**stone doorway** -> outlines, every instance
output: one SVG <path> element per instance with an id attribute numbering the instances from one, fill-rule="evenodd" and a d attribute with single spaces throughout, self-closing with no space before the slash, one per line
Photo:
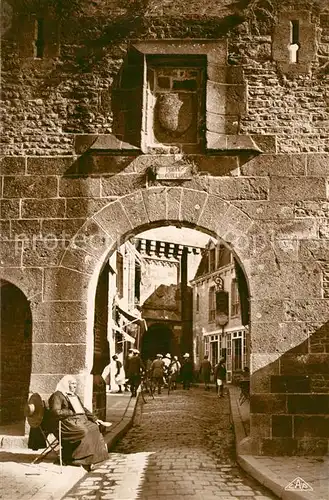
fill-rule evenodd
<path id="1" fill-rule="evenodd" d="M 170 327 L 164 324 L 158 323 L 151 325 L 147 331 L 144 335 L 142 341 L 142 347 L 141 354 L 143 359 L 145 360 L 149 359 L 154 360 L 158 353 L 165 355 L 167 353 L 175 354 L 176 348 L 174 344 L 173 333 Z"/>
<path id="2" fill-rule="evenodd" d="M 103 316 L 102 338 L 106 341 L 106 316 L 108 316 L 107 331 L 110 344 L 110 357 L 116 352 L 122 362 L 126 359 L 128 347 L 139 348 L 144 360 L 149 358 L 154 359 L 159 352 L 163 354 L 169 352 L 173 355 L 181 356 L 186 352 L 190 352 L 193 358 L 197 357 L 196 366 L 200 363 L 200 354 L 195 345 L 204 343 L 204 338 L 199 334 L 193 338 L 192 333 L 192 325 L 187 329 L 188 339 L 183 336 L 181 325 L 162 320 L 161 316 L 166 304 L 156 305 L 156 309 L 162 310 L 160 316 L 156 319 L 151 315 L 145 315 L 144 307 L 146 303 L 140 302 L 139 306 L 141 318 L 149 330 L 135 334 L 131 328 L 137 325 L 133 312 L 128 310 L 124 311 L 127 304 L 133 304 L 136 297 L 122 297 L 120 289 L 124 281 L 131 282 L 130 271 L 123 279 L 122 269 L 131 270 L 134 266 L 128 258 L 123 265 L 121 251 L 127 254 L 128 250 L 125 246 L 127 241 L 131 247 L 133 242 L 138 241 L 150 230 L 160 230 L 166 232 L 170 227 L 183 228 L 197 234 L 197 243 L 204 237 L 206 242 L 217 241 L 221 248 L 218 248 L 218 259 L 226 247 L 227 254 L 232 254 L 232 262 L 239 263 L 240 274 L 244 276 L 245 293 L 244 316 L 248 316 L 247 325 L 249 320 L 249 286 L 245 271 L 242 266 L 241 260 L 231 244 L 222 238 L 227 235 L 229 240 L 239 237 L 242 231 L 234 229 L 233 222 L 226 220 L 222 221 L 224 231 L 216 224 L 223 236 L 218 237 L 218 233 L 200 225 L 193 225 L 185 221 L 169 220 L 152 221 L 147 224 L 139 226 L 128 232 L 119 233 L 120 227 L 120 215 L 116 214 L 115 220 L 108 215 L 102 222 L 102 228 L 100 232 L 95 231 L 94 221 L 90 221 L 90 229 L 86 228 L 86 236 L 91 231 L 90 241 L 95 243 L 95 252 L 104 250 L 100 263 L 103 267 L 98 271 L 95 267 L 95 272 L 89 286 L 88 300 L 89 300 L 88 312 L 95 311 L 94 317 L 89 316 L 88 324 L 89 330 L 88 340 L 89 344 L 88 352 L 93 351 L 93 364 L 90 372 L 93 376 L 93 405 L 95 410 L 95 375 L 101 375 L 101 368 L 95 373 L 95 351 L 98 342 L 96 338 L 99 333 L 99 325 L 96 320 L 102 310 Z M 218 268 L 212 268 L 209 262 L 209 273 L 212 277 L 211 285 L 214 290 L 219 290 L 220 285 L 217 281 Z M 108 302 L 99 310 L 100 298 L 100 286 L 105 275 L 110 281 L 102 287 L 103 299 L 108 296 Z M 225 340 L 221 343 L 217 341 L 216 346 L 217 354 L 213 361 L 216 363 L 225 347 Z M 222 326 L 217 326 L 214 315 L 212 329 L 222 332 Z M 157 242 L 154 248 L 154 253 L 161 253 L 161 246 Z M 109 238 L 111 230 L 116 231 L 116 242 Z M 139 282 L 143 273 L 138 266 Z M 225 280 L 225 288 L 228 292 L 231 288 Z M 130 324 L 129 329 L 122 332 L 124 325 Z M 201 205 L 195 205 L 195 210 L 201 210 Z M 216 303 L 212 312 L 216 314 L 217 298 Z M 159 291 L 160 297 L 164 296 L 163 290 Z M 208 318 L 208 303 L 205 311 Z M 182 247 L 189 244 L 184 240 Z M 125 322 L 121 323 L 121 319 L 126 316 Z M 105 249 L 108 242 L 110 243 L 110 248 Z M 96 288 L 92 291 L 91 287 L 96 284 Z M 188 341 L 192 348 L 186 347 Z M 226 262 L 224 253 L 221 258 Z M 83 235 L 77 235 L 78 241 Z M 117 314 L 114 310 L 119 313 L 119 319 L 116 318 Z M 147 191 L 153 194 L 153 189 Z M 154 194 L 159 194 L 158 188 Z M 181 294 L 180 287 L 176 289 Z M 164 295 L 169 301 L 169 295 Z M 118 277 L 112 280 L 113 275 Z M 179 273 L 181 280 L 183 274 Z M 168 194 L 173 190 L 168 189 Z M 227 232 L 230 227 L 232 232 Z M 242 247 L 246 244 L 243 240 Z M 139 248 L 137 242 L 135 248 Z M 92 251 L 90 246 L 88 252 Z M 219 207 L 215 206 L 214 211 Z"/>
<path id="3" fill-rule="evenodd" d="M 24 435 L 25 429 L 24 406 L 28 399 L 31 374 L 32 350 L 32 318 L 30 306 L 28 300 L 20 289 L 11 283 L 5 280 L 0 280 L 1 328 L 1 354 L 0 423 L 0 434 L 9 435 Z"/>
<path id="4" fill-rule="evenodd" d="M 94 355 L 95 311 L 97 307 L 96 291 L 101 273 L 110 255 L 126 241 L 144 231 L 169 225 L 194 229 L 221 241 L 234 255 L 249 283 L 248 271 L 252 259 L 257 259 L 257 249 L 253 249 L 252 244 L 260 229 L 247 215 L 229 203 L 216 196 L 209 195 L 201 191 L 176 187 L 170 188 L 154 187 L 137 191 L 109 204 L 88 219 L 74 237 L 66 250 L 56 273 L 53 268 L 51 289 L 47 295 L 52 300 L 79 301 L 79 309 L 75 308 L 76 316 L 70 319 L 70 327 L 85 328 L 85 345 L 76 346 L 74 350 L 80 354 L 74 358 L 75 372 L 78 372 L 84 382 L 83 390 L 85 403 L 91 406 L 92 398 Z M 60 311 L 57 321 L 66 313 Z"/>
<path id="5" fill-rule="evenodd" d="M 105 367 L 110 362 L 109 343 L 107 338 L 108 322 L 108 302 L 109 280 L 109 267 L 107 263 L 100 274 L 97 286 L 95 299 L 94 320 L 93 345 L 93 365 L 92 369 L 93 381 L 93 400 L 92 405 L 93 409 L 93 413 L 101 419 L 105 419 L 106 413 L 106 390 L 105 383 L 101 375 Z"/>

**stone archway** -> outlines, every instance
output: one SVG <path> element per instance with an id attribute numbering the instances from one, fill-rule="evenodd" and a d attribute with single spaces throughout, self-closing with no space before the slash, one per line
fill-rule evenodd
<path id="1" fill-rule="evenodd" d="M 209 195 L 203 191 L 181 188 L 155 188 L 136 191 L 109 204 L 86 221 L 80 231 L 76 234 L 61 261 L 60 267 L 52 273 L 52 283 L 46 291 L 45 299 L 53 301 L 70 301 L 79 299 L 83 310 L 78 312 L 85 321 L 79 326 L 86 327 L 84 339 L 88 347 L 84 351 L 82 345 L 78 346 L 73 369 L 75 373 L 80 373 L 82 380 L 91 372 L 93 360 L 93 330 L 95 297 L 98 278 L 103 266 L 111 252 L 129 238 L 146 229 L 169 225 L 177 225 L 199 230 L 222 240 L 233 252 L 245 273 L 250 286 L 253 285 L 249 275 L 250 263 L 258 258 L 258 249 L 255 241 L 258 236 L 260 242 L 264 239 L 261 229 L 251 218 L 233 204 L 214 195 Z M 91 403 L 91 380 L 85 384 L 85 401 Z M 266 245 L 267 258 L 275 264 L 274 252 Z M 75 328 L 72 321 L 71 328 Z M 64 353 L 64 360 L 68 359 Z M 266 360 L 262 360 L 266 365 Z"/>
<path id="2" fill-rule="evenodd" d="M 32 315 L 29 302 L 23 292 L 13 284 L 5 280 L 0 280 L 1 330 L 1 379 L 0 398 L 1 402 L 0 421 L 0 434 L 13 434 L 24 435 L 25 429 L 24 406 L 28 399 L 31 375 L 32 351 Z"/>
<path id="3" fill-rule="evenodd" d="M 145 361 L 148 359 L 154 360 L 158 352 L 159 353 L 164 355 L 168 352 L 173 354 L 177 354 L 173 350 L 175 349 L 172 329 L 168 325 L 161 323 L 153 323 L 143 335 L 141 353 L 143 360 Z"/>
<path id="4" fill-rule="evenodd" d="M 224 200 L 216 195 L 199 190 L 175 187 L 153 187 L 136 191 L 110 203 L 89 218 L 71 241 L 62 258 L 59 267 L 46 270 L 43 297 L 43 307 L 51 305 L 54 322 L 63 323 L 70 317 L 65 343 L 59 347 L 50 342 L 48 348 L 49 360 L 56 358 L 56 367 L 50 360 L 50 369 L 56 374 L 69 372 L 79 374 L 84 390 L 85 404 L 91 406 L 92 380 L 88 376 L 91 372 L 93 360 L 93 332 L 95 297 L 99 275 L 110 253 L 127 239 L 144 230 L 167 225 L 178 225 L 200 230 L 221 240 L 233 253 L 243 270 L 248 282 L 250 299 L 251 367 L 251 434 L 254 453 L 278 453 L 276 440 L 270 436 L 276 424 L 275 416 L 297 411 L 298 403 L 288 395 L 276 394 L 273 382 L 276 376 L 285 377 L 280 368 L 280 357 L 289 350 L 294 360 L 299 347 L 310 335 L 309 329 L 293 324 L 294 319 L 289 316 L 289 301 L 294 300 L 292 307 L 297 307 L 297 301 L 309 300 L 310 295 L 315 299 L 321 297 L 321 270 L 315 260 L 308 260 L 307 265 L 296 258 L 293 245 L 287 245 L 284 237 L 278 233 L 273 240 L 270 224 L 262 224 L 252 218 L 247 210 L 239 209 L 244 205 Z M 280 449 L 289 452 L 280 440 Z M 39 384 L 44 376 L 39 374 Z M 303 435 L 294 442 L 302 441 Z M 286 370 L 290 374 L 288 364 Z"/>

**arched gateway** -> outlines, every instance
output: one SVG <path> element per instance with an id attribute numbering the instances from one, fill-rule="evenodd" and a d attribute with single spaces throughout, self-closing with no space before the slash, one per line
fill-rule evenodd
<path id="1" fill-rule="evenodd" d="M 1 320 L 0 343 L 1 348 L 0 373 L 1 378 L 0 391 L 0 434 L 9 434 L 24 435 L 25 429 L 25 420 L 23 412 L 24 406 L 28 398 L 31 370 L 32 336 L 32 317 L 29 303 L 23 292 L 15 285 L 5 280 L 0 279 L 0 316 Z"/>
<path id="2" fill-rule="evenodd" d="M 136 191 L 110 203 L 87 219 L 63 253 L 59 265 L 44 270 L 44 280 L 42 284 L 36 281 L 32 304 L 33 320 L 33 342 L 32 375 L 30 389 L 47 395 L 53 391 L 58 380 L 65 373 L 70 372 L 78 375 L 83 386 L 86 405 L 91 403 L 92 391 L 91 371 L 93 362 L 93 329 L 96 289 L 99 275 L 110 253 L 129 237 L 149 228 L 166 225 L 178 225 L 197 229 L 219 238 L 232 250 L 244 271 L 249 284 L 250 300 L 251 364 L 251 433 L 253 453 L 275 453 L 279 442 L 283 447 L 283 436 L 276 436 L 272 430 L 279 429 L 278 422 L 291 419 L 300 410 L 304 415 L 313 411 L 308 406 L 310 387 L 306 387 L 304 373 L 298 372 L 299 352 L 305 352 L 311 331 L 297 328 L 289 302 L 292 297 L 303 299 L 311 278 L 313 288 L 320 287 L 321 274 L 315 262 L 310 262 L 307 269 L 303 265 L 292 261 L 292 250 L 280 236 L 274 240 L 268 230 L 233 203 L 199 190 L 176 187 L 153 187 Z M 300 430 L 300 439 L 294 439 L 294 446 L 305 447 L 313 443 Z M 295 394 L 298 383 L 305 393 L 303 399 Z M 320 405 L 317 414 L 326 412 L 320 406 L 325 404 L 318 396 L 315 403 Z M 42 343 L 36 335 L 42 325 Z M 307 364 L 307 354 L 303 355 Z"/>

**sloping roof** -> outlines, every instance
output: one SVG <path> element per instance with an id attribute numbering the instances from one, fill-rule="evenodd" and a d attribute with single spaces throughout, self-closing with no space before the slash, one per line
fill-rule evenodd
<path id="1" fill-rule="evenodd" d="M 173 284 L 169 285 L 161 284 L 145 301 L 142 306 L 142 312 L 146 309 L 155 309 L 172 311 L 175 310 L 180 310 L 180 284 L 177 285 Z"/>
<path id="2" fill-rule="evenodd" d="M 196 279 L 208 273 L 209 265 L 209 250 L 216 247 L 216 245 L 213 240 L 214 239 L 209 239 L 209 240 L 204 250 L 202 250 L 202 257 L 198 267 L 195 275 L 192 279 Z"/>

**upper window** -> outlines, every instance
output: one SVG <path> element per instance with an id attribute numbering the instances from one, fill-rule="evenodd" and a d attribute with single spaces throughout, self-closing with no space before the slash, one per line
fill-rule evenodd
<path id="1" fill-rule="evenodd" d="M 232 255 L 229 249 L 223 245 L 220 245 L 218 249 L 218 266 L 216 267 L 220 268 L 230 264 L 231 262 L 231 255 Z"/>
<path id="2" fill-rule="evenodd" d="M 44 53 L 44 47 L 45 43 L 44 38 L 44 20 L 42 19 L 37 19 L 35 22 L 35 38 L 34 42 L 35 46 L 35 57 L 38 58 L 42 58 Z"/>
<path id="3" fill-rule="evenodd" d="M 119 252 L 117 252 L 116 264 L 117 270 L 117 280 L 116 278 L 117 293 L 119 298 L 122 298 L 124 294 L 124 275 L 123 258 L 122 254 Z"/>
<path id="4" fill-rule="evenodd" d="M 210 250 L 209 255 L 209 272 L 212 272 L 216 270 L 216 248 L 214 248 Z"/>
<path id="5" fill-rule="evenodd" d="M 231 316 L 236 316 L 240 314 L 240 303 L 239 296 L 237 279 L 233 279 L 231 285 Z"/>
<path id="6" fill-rule="evenodd" d="M 214 322 L 216 317 L 216 288 L 214 287 L 210 287 L 209 290 L 209 322 Z"/>

